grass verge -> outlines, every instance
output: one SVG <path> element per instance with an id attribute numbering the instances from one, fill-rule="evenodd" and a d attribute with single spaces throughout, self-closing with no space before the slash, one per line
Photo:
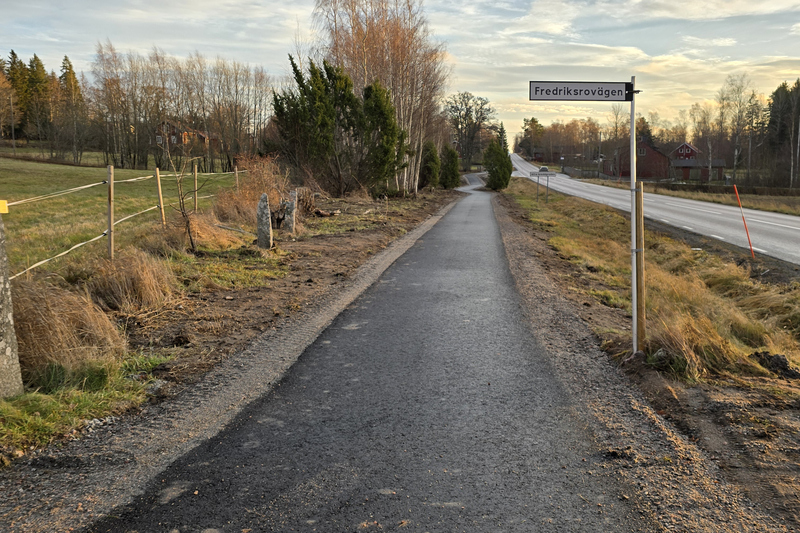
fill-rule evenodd
<path id="1" fill-rule="evenodd" d="M 764 284 L 753 278 L 747 266 L 730 263 L 661 234 L 647 231 L 645 236 L 647 336 L 645 350 L 649 363 L 688 381 L 695 381 L 714 375 L 768 375 L 768 371 L 759 364 L 753 353 L 760 352 L 782 354 L 795 364 L 800 356 L 800 282 L 778 285 Z M 535 183 L 515 177 L 507 191 L 527 212 L 531 224 L 549 233 L 549 244 L 564 258 L 573 264 L 587 282 L 584 292 L 602 305 L 630 310 L 630 221 L 613 209 L 580 199 L 550 192 L 550 203 L 536 202 Z M 596 331 L 608 346 L 616 346 L 620 356 L 630 352 L 630 343 L 614 332 Z"/>

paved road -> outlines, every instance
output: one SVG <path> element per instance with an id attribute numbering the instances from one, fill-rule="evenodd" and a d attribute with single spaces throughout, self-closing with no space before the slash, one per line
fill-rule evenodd
<path id="1" fill-rule="evenodd" d="M 644 213 L 647 218 L 730 243 L 749 250 L 749 246 L 743 223 L 740 208 L 649 193 L 644 194 Z M 748 209 L 744 209 L 745 216 L 755 252 L 787 261 L 796 264 L 800 264 L 800 217 Z M 586 183 L 572 179 L 562 173 L 550 178 L 550 186 L 555 190 L 608 205 L 630 213 L 631 197 L 630 191 Z M 530 173 L 538 168 L 513 153 L 512 160 L 516 170 L 514 174 L 523 177 L 530 177 Z"/>
<path id="2" fill-rule="evenodd" d="M 90 531 L 322 531 L 503 532 L 558 531 L 582 532 L 652 530 L 622 496 L 626 490 L 602 469 L 603 459 L 581 419 L 580 408 L 572 404 L 552 372 L 547 352 L 532 336 L 515 291 L 487 192 L 474 192 L 458 204 L 325 331 L 292 368 L 277 388 L 246 408 L 231 426 L 169 467 L 135 503 L 92 527 Z"/>

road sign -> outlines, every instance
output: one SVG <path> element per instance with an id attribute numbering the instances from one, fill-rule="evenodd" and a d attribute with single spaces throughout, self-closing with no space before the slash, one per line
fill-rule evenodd
<path id="1" fill-rule="evenodd" d="M 633 314 L 632 326 L 633 340 L 632 344 L 634 354 L 644 343 L 645 338 L 644 277 L 644 257 L 642 189 L 637 187 L 636 170 L 635 109 L 634 94 L 640 92 L 635 90 L 635 76 L 629 83 L 534 81 L 529 82 L 529 100 L 564 101 L 630 102 L 630 146 L 631 210 L 631 286 Z"/>
<path id="2" fill-rule="evenodd" d="M 625 82 L 568 82 L 546 81 L 530 81 L 529 96 L 530 100 L 572 101 L 597 101 L 612 102 L 633 101 L 633 84 Z"/>

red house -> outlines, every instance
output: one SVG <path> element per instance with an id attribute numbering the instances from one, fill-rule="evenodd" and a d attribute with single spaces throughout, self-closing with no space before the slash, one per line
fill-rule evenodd
<path id="1" fill-rule="evenodd" d="M 656 148 L 639 139 L 637 143 L 637 154 L 636 169 L 637 179 L 664 180 L 669 179 L 670 158 Z M 605 159 L 603 163 L 603 172 L 608 175 L 620 177 L 630 177 L 630 149 L 628 145 L 617 150 L 611 159 Z"/>
<path id="2" fill-rule="evenodd" d="M 670 153 L 671 159 L 671 167 L 675 169 L 676 175 L 683 181 L 696 180 L 708 182 L 711 179 L 722 180 L 725 163 L 724 159 L 713 159 L 710 166 L 707 159 L 700 157 L 701 152 L 690 143 L 685 142 Z"/>

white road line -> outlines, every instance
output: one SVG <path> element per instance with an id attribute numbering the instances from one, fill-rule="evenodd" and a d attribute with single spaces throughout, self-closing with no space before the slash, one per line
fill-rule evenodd
<path id="1" fill-rule="evenodd" d="M 686 226 L 680 226 L 684 229 L 691 231 L 693 231 L 693 228 Z"/>
<path id="2" fill-rule="evenodd" d="M 756 222 L 774 226 L 782 227 L 796 230 L 800 231 L 800 228 L 793 226 L 769 222 L 757 219 L 749 219 L 753 222 Z"/>
<path id="3" fill-rule="evenodd" d="M 753 250 L 760 253 L 764 254 L 768 254 L 769 253 L 765 250 L 755 247 L 753 247 Z"/>
<path id="4" fill-rule="evenodd" d="M 710 237 L 720 240 L 726 240 L 723 237 L 711 234 Z"/>
<path id="5" fill-rule="evenodd" d="M 670 223 L 670 221 L 666 219 L 660 219 L 660 221 L 668 224 Z"/>
<path id="6" fill-rule="evenodd" d="M 685 205 L 672 203 L 668 202 L 664 202 L 664 205 L 667 205 L 684 209 L 699 211 L 704 213 L 715 214 L 719 215 L 721 213 L 714 211 L 699 208 L 691 207 Z"/>

